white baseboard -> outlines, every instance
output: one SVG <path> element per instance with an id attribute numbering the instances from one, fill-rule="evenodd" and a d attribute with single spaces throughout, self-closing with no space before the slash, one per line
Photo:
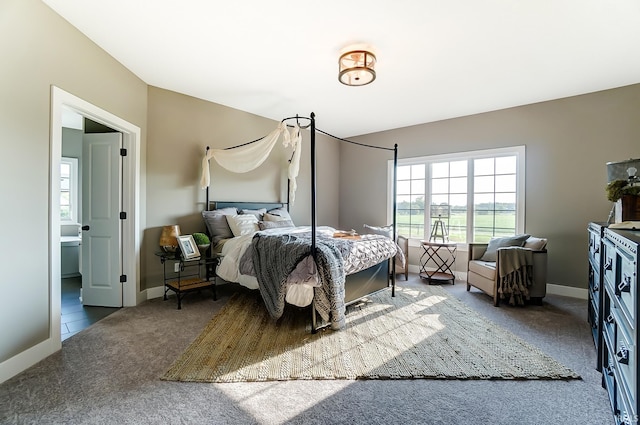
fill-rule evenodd
<path id="1" fill-rule="evenodd" d="M 164 287 L 162 286 L 156 286 L 158 287 L 149 288 L 145 290 L 146 294 L 146 300 L 162 297 L 164 296 Z"/>
<path id="2" fill-rule="evenodd" d="M 588 290 L 584 288 L 571 287 L 563 285 L 551 284 L 547 283 L 547 293 L 557 295 L 571 297 L 581 299 L 588 299 Z"/>
<path id="3" fill-rule="evenodd" d="M 579 288 L 562 285 L 552 284 L 547 283 L 547 293 L 550 294 L 564 296 L 581 299 L 588 299 L 588 290 L 584 288 Z M 456 279 L 466 282 L 466 272 L 455 271 Z M 409 271 L 416 274 L 420 272 L 420 267 L 417 265 L 413 265 L 409 264 Z"/>
<path id="4" fill-rule="evenodd" d="M 0 384 L 32 366 L 52 354 L 61 349 L 61 342 L 50 338 L 16 355 L 1 363 L 0 364 Z"/>

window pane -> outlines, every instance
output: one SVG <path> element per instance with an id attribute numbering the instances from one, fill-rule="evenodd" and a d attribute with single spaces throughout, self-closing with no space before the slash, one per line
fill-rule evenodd
<path id="1" fill-rule="evenodd" d="M 450 163 L 450 176 L 453 177 L 466 177 L 467 175 L 467 162 L 466 160 L 464 161 L 454 161 Z"/>
<path id="2" fill-rule="evenodd" d="M 431 166 L 431 174 L 432 178 L 437 178 L 448 177 L 449 175 L 449 165 L 448 161 L 443 163 L 433 163 Z"/>
<path id="3" fill-rule="evenodd" d="M 398 209 L 409 209 L 410 207 L 410 196 L 406 195 L 400 195 L 396 197 L 397 210 Z"/>
<path id="4" fill-rule="evenodd" d="M 425 168 L 426 170 L 425 164 L 417 164 L 419 165 L 415 165 L 411 166 L 411 178 L 414 179 L 424 179 L 425 177 Z"/>
<path id="5" fill-rule="evenodd" d="M 411 167 L 412 166 L 398 166 L 397 169 L 397 180 L 406 180 L 410 179 Z"/>
<path id="6" fill-rule="evenodd" d="M 67 178 L 62 178 L 60 183 L 61 185 L 61 190 L 68 191 L 70 188 L 70 180 Z"/>
<path id="7" fill-rule="evenodd" d="M 411 193 L 414 194 L 418 194 L 423 195 L 425 192 L 425 181 L 423 180 L 412 180 L 411 183 Z"/>
<path id="8" fill-rule="evenodd" d="M 449 202 L 452 206 L 453 207 L 457 209 L 464 209 L 466 212 L 467 206 L 467 196 L 466 194 L 460 195 L 455 194 L 457 195 L 450 195 L 449 200 Z"/>
<path id="9" fill-rule="evenodd" d="M 424 196 L 420 195 L 415 195 L 411 197 L 411 209 L 414 210 L 419 210 L 420 213 L 423 213 L 425 207 Z"/>
<path id="10" fill-rule="evenodd" d="M 484 159 L 478 159 L 474 160 L 474 175 L 478 176 L 481 175 L 490 175 L 494 174 L 494 158 L 486 158 Z"/>
<path id="11" fill-rule="evenodd" d="M 474 190 L 476 193 L 485 192 L 494 192 L 494 176 L 488 176 L 486 177 L 475 177 L 474 182 Z"/>
<path id="12" fill-rule="evenodd" d="M 450 192 L 453 193 L 467 193 L 467 178 L 465 177 L 460 177 L 456 178 L 451 178 L 450 181 Z"/>
<path id="13" fill-rule="evenodd" d="M 476 194 L 474 197 L 474 210 L 494 210 L 495 207 L 494 202 L 494 194 Z"/>
<path id="14" fill-rule="evenodd" d="M 432 195 L 431 202 L 432 205 L 448 204 L 449 200 L 449 196 L 445 194 L 446 195 Z"/>
<path id="15" fill-rule="evenodd" d="M 70 220 L 71 218 L 70 206 L 62 206 L 60 207 L 61 217 L 59 217 L 63 220 Z"/>
<path id="16" fill-rule="evenodd" d="M 66 163 L 61 163 L 60 170 L 62 179 L 63 178 L 69 178 L 71 173 L 71 168 L 70 164 Z"/>
<path id="17" fill-rule="evenodd" d="M 496 209 L 502 209 L 502 210 L 506 209 L 515 211 L 516 205 L 516 193 L 498 193 L 495 195 Z"/>
<path id="18" fill-rule="evenodd" d="M 60 195 L 60 205 L 63 206 L 69 206 L 70 204 L 70 196 L 69 192 L 61 192 Z"/>
<path id="19" fill-rule="evenodd" d="M 437 194 L 448 193 L 449 191 L 449 179 L 432 179 L 431 182 L 431 189 L 432 193 Z"/>
<path id="20" fill-rule="evenodd" d="M 398 181 L 397 184 L 397 194 L 403 195 L 407 195 L 411 193 L 410 191 L 411 187 L 410 181 Z"/>
<path id="21" fill-rule="evenodd" d="M 495 164 L 496 170 L 496 174 L 515 174 L 517 170 L 516 169 L 517 165 L 516 156 L 510 156 L 508 157 L 500 157 L 496 158 Z"/>
<path id="22" fill-rule="evenodd" d="M 516 175 L 500 175 L 495 177 L 495 181 L 496 187 L 495 192 L 515 192 L 516 188 Z"/>
<path id="23" fill-rule="evenodd" d="M 503 236 L 515 234 L 515 211 L 497 211 L 495 215 L 495 234 Z"/>

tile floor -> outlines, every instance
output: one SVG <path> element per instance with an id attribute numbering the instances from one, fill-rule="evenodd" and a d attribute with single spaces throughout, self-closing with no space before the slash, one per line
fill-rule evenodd
<path id="1" fill-rule="evenodd" d="M 118 308 L 83 306 L 80 300 L 81 278 L 66 278 L 61 280 L 61 340 L 63 341 L 101 319 L 118 310 Z"/>

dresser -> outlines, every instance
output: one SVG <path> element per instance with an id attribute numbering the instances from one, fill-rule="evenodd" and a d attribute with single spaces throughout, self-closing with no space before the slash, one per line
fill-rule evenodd
<path id="1" fill-rule="evenodd" d="M 589 319 L 594 333 L 594 342 L 598 351 L 598 368 L 602 373 L 602 383 L 608 393 L 616 423 L 621 424 L 637 424 L 639 415 L 640 377 L 638 365 L 639 359 L 637 348 L 640 332 L 637 285 L 638 269 L 638 255 L 640 244 L 640 231 L 613 230 L 591 222 L 589 226 Z"/>
<path id="2" fill-rule="evenodd" d="M 602 253 L 602 244 L 606 224 L 600 223 L 590 223 L 588 227 L 589 244 L 588 259 L 588 277 L 589 281 L 588 294 L 588 320 L 591 327 L 592 335 L 598 356 L 597 363 L 597 370 L 602 372 L 602 359 L 601 355 L 602 337 L 602 304 L 603 298 L 601 294 L 603 290 L 601 285 L 602 267 L 601 257 Z"/>

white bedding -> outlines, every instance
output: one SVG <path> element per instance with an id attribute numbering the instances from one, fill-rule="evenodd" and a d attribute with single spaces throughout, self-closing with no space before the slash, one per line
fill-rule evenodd
<path id="1" fill-rule="evenodd" d="M 240 274 L 239 269 L 239 263 L 246 250 L 250 246 L 255 233 L 253 233 L 228 239 L 221 250 L 222 260 L 217 270 L 218 276 L 227 281 L 238 283 L 250 289 L 259 289 L 257 280 L 255 276 Z M 315 265 L 311 258 L 308 257 L 299 263 L 295 270 L 287 277 L 287 291 L 285 299 L 288 303 L 302 307 L 310 305 L 313 298 L 313 286 L 319 286 Z M 269 229 L 261 232 L 268 234 L 278 234 L 302 232 L 308 232 L 312 229 L 308 226 L 300 226 L 293 228 L 283 228 Z M 328 226 L 321 226 L 316 228 L 317 233 L 332 236 L 336 230 Z"/>
<path id="2" fill-rule="evenodd" d="M 259 289 L 258 282 L 255 276 L 240 273 L 240 261 L 245 252 L 251 245 L 254 233 L 232 238 L 225 242 L 221 251 L 222 260 L 217 270 L 218 276 L 227 281 L 238 283 L 250 289 Z M 396 254 L 395 244 L 391 243 L 394 247 L 389 247 L 389 240 L 378 235 L 362 235 L 362 243 L 353 244 L 344 268 L 346 274 L 351 274 L 366 268 Z M 314 294 L 313 288 L 320 286 L 315 263 L 310 256 L 302 260 L 287 278 L 285 299 L 288 303 L 302 307 L 310 305 Z M 260 231 L 264 234 L 274 235 L 310 232 L 311 226 L 300 226 L 293 228 L 277 228 Z M 320 226 L 315 229 L 318 235 L 332 237 L 337 230 L 328 226 Z"/>

